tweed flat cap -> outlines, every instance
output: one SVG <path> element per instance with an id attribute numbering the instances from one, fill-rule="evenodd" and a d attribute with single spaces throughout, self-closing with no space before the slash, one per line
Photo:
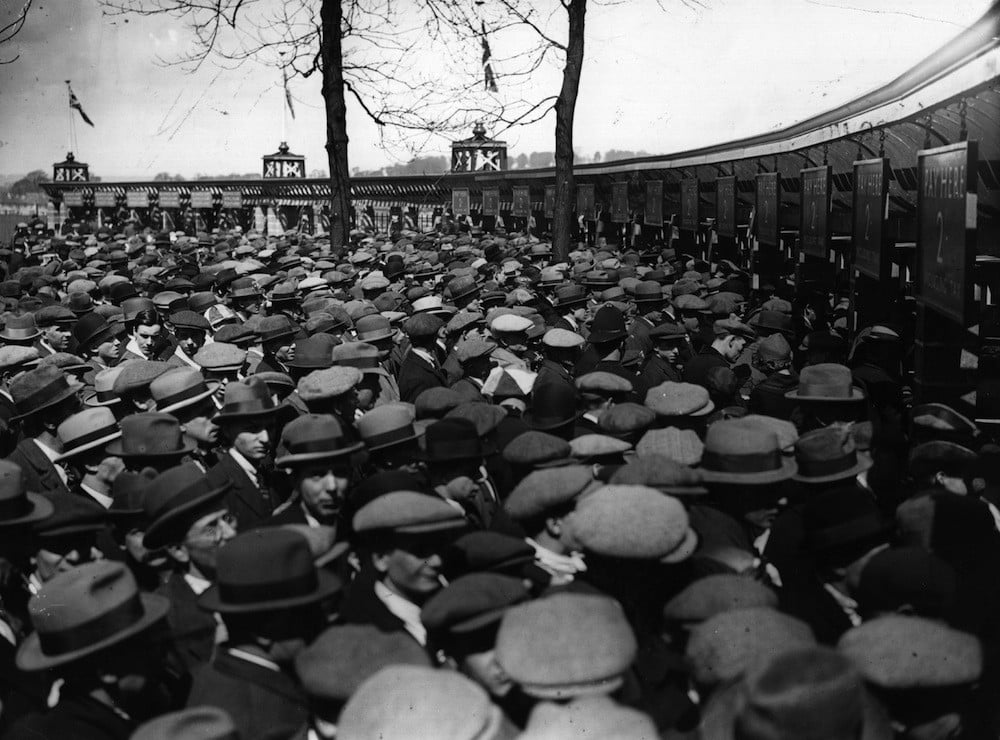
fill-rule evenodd
<path id="1" fill-rule="evenodd" d="M 660 455 L 645 455 L 632 458 L 626 465 L 617 469 L 608 483 L 616 484 L 645 486 L 666 493 L 678 495 L 701 495 L 709 492 L 702 484 L 700 472 Z"/>
<path id="2" fill-rule="evenodd" d="M 113 389 L 116 394 L 130 393 L 149 386 L 153 380 L 174 367 L 166 362 L 144 360 L 127 363 L 115 379 Z"/>
<path id="3" fill-rule="evenodd" d="M 489 356 L 498 345 L 494 342 L 479 336 L 470 335 L 470 336 L 460 341 L 455 345 L 454 350 L 456 357 L 460 362 L 465 363 L 477 358 Z"/>
<path id="4" fill-rule="evenodd" d="M 207 370 L 220 372 L 224 371 L 239 370 L 246 360 L 247 352 L 233 344 L 221 342 L 215 342 L 205 345 L 197 351 L 193 359 L 203 368 Z"/>
<path id="5" fill-rule="evenodd" d="M 37 363 L 39 359 L 39 352 L 37 348 L 27 346 L 8 345 L 0 347 L 0 369 L 14 368 L 20 366 L 26 367 Z"/>
<path id="6" fill-rule="evenodd" d="M 608 485 L 594 491 L 578 501 L 575 509 L 567 519 L 568 538 L 584 550 L 611 557 L 656 560 L 667 563 L 681 562 L 691 555 L 697 547 L 698 537 L 690 527 L 688 515 L 680 501 L 649 487 L 632 485 Z"/>
<path id="7" fill-rule="evenodd" d="M 617 374 L 601 371 L 594 371 L 578 377 L 575 382 L 577 389 L 584 393 L 594 393 L 598 395 L 623 394 L 631 392 L 634 385 L 627 379 Z"/>
<path id="8" fill-rule="evenodd" d="M 548 330 L 543 336 L 542 341 L 543 345 L 553 348 L 560 348 L 565 349 L 579 347 L 585 343 L 585 339 L 578 333 L 568 330 L 557 328 Z"/>
<path id="9" fill-rule="evenodd" d="M 602 412 L 598 421 L 598 425 L 602 431 L 610 435 L 619 436 L 637 433 L 648 429 L 656 419 L 656 414 L 652 409 L 633 402 L 617 403 Z"/>
<path id="10" fill-rule="evenodd" d="M 847 631 L 839 640 L 837 648 L 853 662 L 866 680 L 879 687 L 890 689 L 909 689 L 954 686 L 972 683 L 981 677 L 983 666 L 983 651 L 979 639 L 971 634 L 957 630 L 940 622 L 920 617 L 892 614 L 877 617 Z"/>
<path id="11" fill-rule="evenodd" d="M 455 334 L 460 333 L 472 326 L 479 324 L 485 323 L 484 315 L 480 312 L 476 311 L 460 311 L 450 318 L 446 326 L 446 332 L 449 334 Z"/>
<path id="12" fill-rule="evenodd" d="M 604 696 L 579 697 L 567 704 L 557 704 L 550 702 L 539 702 L 533 709 L 524 732 L 519 736 L 519 740 L 571 740 L 575 738 L 601 738 L 605 740 L 652 740 L 660 736 L 655 724 L 649 715 L 635 709 L 623 706 Z"/>
<path id="13" fill-rule="evenodd" d="M 471 632 L 490 624 L 498 623 L 506 610 L 513 605 L 526 601 L 530 595 L 521 578 L 493 573 L 472 573 L 457 578 L 435 594 L 424 604 L 420 616 L 421 621 L 430 632 L 457 635 Z"/>
<path id="14" fill-rule="evenodd" d="M 335 398 L 342 395 L 355 387 L 361 382 L 363 375 L 360 369 L 348 366 L 337 366 L 313 371 L 298 381 L 297 391 L 302 400 L 307 402 L 327 398 Z"/>
<path id="15" fill-rule="evenodd" d="M 501 621 L 496 643 L 496 659 L 506 674 L 530 696 L 561 699 L 596 694 L 610 694 L 622 684 L 622 675 L 635 659 L 637 648 L 635 637 L 619 603 L 607 596 L 562 592 L 509 608 Z"/>
<path id="16" fill-rule="evenodd" d="M 363 682 L 344 707 L 337 723 L 337 740 L 410 740 L 414 738 L 447 738 L 451 740 L 500 740 L 498 733 L 504 722 L 500 709 L 492 704 L 485 690 L 458 672 L 423 667 L 398 665 L 384 668 Z"/>
<path id="17" fill-rule="evenodd" d="M 794 424 L 789 421 L 770 416 L 758 414 L 750 414 L 731 421 L 735 426 L 753 430 L 755 429 L 773 434 L 777 437 L 779 446 L 783 451 L 790 452 L 795 445 L 799 438 L 798 431 Z"/>
<path id="18" fill-rule="evenodd" d="M 750 577 L 736 574 L 714 574 L 697 579 L 668 601 L 663 610 L 664 620 L 686 623 L 701 622 L 723 612 L 757 607 L 778 608 L 777 594 L 770 588 Z"/>
<path id="19" fill-rule="evenodd" d="M 503 408 L 492 404 L 481 402 L 463 402 L 445 414 L 445 418 L 457 418 L 469 420 L 475 425 L 478 436 L 482 437 L 494 431 L 497 427 L 508 415 Z"/>
<path id="20" fill-rule="evenodd" d="M 641 457 L 649 455 L 659 455 L 675 461 L 680 464 L 691 466 L 696 465 L 701 461 L 704 445 L 694 430 L 682 430 L 675 427 L 668 427 L 664 429 L 651 429 L 645 433 L 636 446 L 637 455 Z"/>
<path id="21" fill-rule="evenodd" d="M 686 649 L 686 655 L 694 680 L 702 686 L 714 686 L 740 678 L 747 671 L 788 651 L 815 646 L 816 641 L 811 629 L 806 623 L 769 607 L 754 607 L 720 612 L 692 628 Z"/>
<path id="22" fill-rule="evenodd" d="M 528 318 L 522 316 L 518 316 L 511 313 L 504 313 L 492 320 L 490 327 L 493 332 L 502 333 L 516 333 L 525 332 L 535 324 Z"/>
<path id="23" fill-rule="evenodd" d="M 363 682 L 383 668 L 396 665 L 432 666 L 427 653 L 409 636 L 400 632 L 385 632 L 366 624 L 345 624 L 328 628 L 295 657 L 295 671 L 307 695 L 313 698 L 344 702 L 349 699 Z"/>
<path id="24" fill-rule="evenodd" d="M 703 416 L 714 410 L 714 403 L 710 400 L 708 390 L 701 386 L 689 383 L 667 381 L 648 390 L 645 399 L 644 404 L 661 416 Z"/>
<path id="25" fill-rule="evenodd" d="M 186 740 L 240 740 L 238 729 L 231 716 L 221 708 L 210 706 L 198 706 L 162 714 L 137 727 L 129 740 L 178 740 L 182 738 Z"/>
<path id="26" fill-rule="evenodd" d="M 210 325 L 207 319 L 201 314 L 191 310 L 183 310 L 172 314 L 169 317 L 170 323 L 179 328 L 196 329 L 206 331 L 210 330 Z"/>
<path id="27" fill-rule="evenodd" d="M 673 288 L 674 297 L 672 302 L 674 306 L 680 310 L 687 311 L 705 311 L 709 310 L 709 304 L 702 298 L 692 293 L 684 293 L 678 294 L 677 291 L 685 289 L 678 282 Z"/>
<path id="28" fill-rule="evenodd" d="M 460 528 L 466 526 L 466 520 L 461 513 L 440 498 L 413 491 L 394 491 L 378 496 L 360 508 L 353 517 L 353 529 L 359 533 L 383 530 L 390 530 L 395 532 L 416 534 Z"/>
<path id="29" fill-rule="evenodd" d="M 713 327 L 713 333 L 718 336 L 732 335 L 742 337 L 749 340 L 756 338 L 756 331 L 750 326 L 737 319 L 723 319 L 714 322 Z"/>
<path id="30" fill-rule="evenodd" d="M 573 457 L 582 460 L 611 455 L 619 455 L 631 449 L 632 445 L 628 442 L 611 436 L 600 434 L 585 434 L 569 440 Z"/>
<path id="31" fill-rule="evenodd" d="M 440 387 L 434 387 L 422 391 L 414 400 L 416 419 L 420 420 L 427 419 L 442 419 L 446 413 L 463 403 L 464 399 L 458 392 L 450 388 Z"/>
<path id="32" fill-rule="evenodd" d="M 566 461 L 571 456 L 571 447 L 566 440 L 544 432 L 534 430 L 530 430 L 519 435 L 509 442 L 502 452 L 502 456 L 509 464 L 530 467 L 538 467 L 561 461 Z"/>
<path id="33" fill-rule="evenodd" d="M 434 315 L 429 313 L 418 313 L 406 321 L 403 326 L 404 332 L 412 339 L 426 338 L 436 336 L 444 323 L 441 319 Z"/>
<path id="34" fill-rule="evenodd" d="M 578 465 L 571 465 L 561 467 L 538 470 L 532 472 L 518 483 L 504 503 L 505 510 L 514 520 L 525 520 L 537 517 L 548 510 L 568 504 L 584 492 L 594 481 L 593 472 L 590 466 Z"/>

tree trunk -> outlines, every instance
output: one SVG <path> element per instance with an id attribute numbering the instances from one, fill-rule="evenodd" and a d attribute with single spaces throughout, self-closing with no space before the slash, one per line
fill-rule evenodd
<path id="1" fill-rule="evenodd" d="M 560 260 L 567 260 L 571 247 L 575 193 L 573 170 L 574 151 L 573 146 L 573 131 L 575 110 L 584 56 L 584 37 L 586 0 L 570 0 L 567 8 L 569 27 L 565 65 L 561 90 L 556 102 L 555 163 L 556 199 L 552 232 L 554 256 Z"/>
<path id="2" fill-rule="evenodd" d="M 337 249 L 348 245 L 349 241 L 351 204 L 348 153 L 348 138 L 346 118 L 345 85 L 343 76 L 341 31 L 342 23 L 342 0 L 323 0 L 320 11 L 321 27 L 322 92 L 326 109 L 326 146 L 330 176 L 330 238 L 332 249 Z"/>

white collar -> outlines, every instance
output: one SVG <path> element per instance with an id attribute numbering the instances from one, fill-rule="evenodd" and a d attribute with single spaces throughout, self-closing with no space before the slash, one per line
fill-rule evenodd
<path id="1" fill-rule="evenodd" d="M 52 464 L 64 485 L 68 485 L 68 475 L 65 469 L 61 464 L 56 461 L 60 453 L 44 444 L 36 438 L 32 440 Z"/>
<path id="2" fill-rule="evenodd" d="M 174 355 L 176 357 L 189 366 L 200 370 L 202 368 L 195 362 L 178 346 L 175 348 Z"/>
<path id="3" fill-rule="evenodd" d="M 381 601 L 392 614 L 402 620 L 404 627 L 421 646 L 426 646 L 427 640 L 426 629 L 420 620 L 420 607 L 394 592 L 381 582 L 377 581 L 374 586 L 375 595 Z"/>
<path id="4" fill-rule="evenodd" d="M 565 583 L 573 580 L 574 575 L 587 570 L 583 555 L 575 551 L 567 555 L 557 553 L 541 545 L 530 538 L 526 538 L 527 544 L 534 548 L 536 562 L 544 570 L 554 576 L 553 583 L 559 578 L 559 583 Z"/>
<path id="5" fill-rule="evenodd" d="M 110 509 L 111 506 L 114 500 L 112 496 L 102 493 L 83 483 L 80 484 L 80 489 L 90 497 L 106 509 Z"/>
<path id="6" fill-rule="evenodd" d="M 141 349 L 137 343 L 135 337 L 131 337 L 126 346 L 125 350 L 131 352 L 141 358 L 149 359 L 145 353 Z"/>
<path id="7" fill-rule="evenodd" d="M 230 655 L 239 659 L 256 665 L 275 672 L 281 672 L 281 668 L 278 664 L 271 660 L 247 651 L 232 647 L 227 649 Z"/>
<path id="8" fill-rule="evenodd" d="M 301 504 L 301 508 L 305 517 L 307 525 L 314 528 L 322 526 L 320 522 L 312 515 L 308 508 L 303 501 Z"/>
<path id="9" fill-rule="evenodd" d="M 433 367 L 437 368 L 437 363 L 432 354 L 426 350 L 415 346 L 411 346 L 410 351 L 414 353 L 419 357 L 423 359 Z"/>
<path id="10" fill-rule="evenodd" d="M 199 596 L 211 586 L 211 582 L 200 575 L 190 570 L 182 576 L 196 596 Z"/>
<path id="11" fill-rule="evenodd" d="M 257 470 L 250 461 L 235 448 L 229 448 L 228 453 L 235 461 L 238 465 L 247 475 L 250 479 L 256 483 L 258 482 L 258 474 Z"/>

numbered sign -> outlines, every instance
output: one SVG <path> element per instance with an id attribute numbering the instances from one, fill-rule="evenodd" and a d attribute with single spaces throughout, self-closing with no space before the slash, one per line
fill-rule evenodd
<path id="1" fill-rule="evenodd" d="M 83 207 L 83 193 L 80 191 L 68 191 L 63 194 L 63 203 L 68 207 Z"/>
<path id="2" fill-rule="evenodd" d="M 888 192 L 890 172 L 888 158 L 853 162 L 852 239 L 854 247 L 854 266 L 862 273 L 876 280 L 890 277 L 890 255 L 885 243 L 886 223 L 888 208 Z"/>
<path id="3" fill-rule="evenodd" d="M 241 191 L 222 191 L 222 207 L 228 209 L 240 209 L 243 205 L 243 197 Z"/>
<path id="4" fill-rule="evenodd" d="M 126 191 L 126 204 L 128 208 L 146 208 L 149 204 L 149 195 L 147 191 Z"/>
<path id="5" fill-rule="evenodd" d="M 780 200 L 780 175 L 776 173 L 761 173 L 756 176 L 755 213 L 756 236 L 759 242 L 766 245 L 779 246 L 780 242 L 779 208 Z"/>
<path id="6" fill-rule="evenodd" d="M 499 189 L 483 189 L 482 210 L 483 216 L 491 216 L 495 218 L 500 218 L 500 194 Z"/>
<path id="7" fill-rule="evenodd" d="M 452 192 L 452 211 L 455 216 L 463 215 L 468 216 L 470 212 L 470 200 L 469 191 L 466 187 L 461 189 L 454 189 Z"/>
<path id="8" fill-rule="evenodd" d="M 190 195 L 190 204 L 193 209 L 209 209 L 213 208 L 213 195 L 211 191 L 192 191 Z"/>
<path id="9" fill-rule="evenodd" d="M 112 207 L 117 207 L 117 198 L 115 192 L 99 191 L 94 193 L 94 205 L 99 208 Z"/>
<path id="10" fill-rule="evenodd" d="M 829 165 L 820 167 L 804 169 L 800 172 L 801 191 L 800 226 L 800 241 L 802 249 L 806 254 L 824 259 L 828 257 L 830 240 L 828 215 L 830 210 L 832 183 L 832 169 Z"/>
<path id="11" fill-rule="evenodd" d="M 513 199 L 512 216 L 520 218 L 528 218 L 531 214 L 530 191 L 528 187 L 520 187 L 513 187 Z"/>
<path id="12" fill-rule="evenodd" d="M 663 180 L 646 182 L 645 206 L 644 221 L 645 225 L 656 226 L 663 226 Z"/>
<path id="13" fill-rule="evenodd" d="M 555 186 L 546 186 L 544 197 L 544 214 L 546 218 L 554 218 L 556 198 L 556 190 Z"/>
<path id="14" fill-rule="evenodd" d="M 593 184 L 582 184 L 577 186 L 577 214 L 583 216 L 586 221 L 592 221 L 596 220 L 595 189 Z"/>
<path id="15" fill-rule="evenodd" d="M 161 191 L 159 194 L 159 206 L 162 208 L 180 208 L 180 193 L 175 191 Z"/>
<path id="16" fill-rule="evenodd" d="M 612 206 L 611 211 L 612 221 L 616 223 L 625 223 L 629 221 L 628 182 L 612 183 Z"/>
<path id="17" fill-rule="evenodd" d="M 964 324 L 971 301 L 972 272 L 975 255 L 975 238 L 977 199 L 977 149 L 975 141 L 962 143 L 918 152 L 917 243 L 914 291 L 918 301 L 933 308 L 956 321 Z"/>
<path id="18" fill-rule="evenodd" d="M 736 196 L 737 190 L 735 176 L 716 178 L 716 233 L 721 237 L 736 238 L 736 211 L 737 203 Z"/>
<path id="19" fill-rule="evenodd" d="M 680 228 L 689 231 L 697 232 L 699 225 L 699 199 L 698 180 L 694 178 L 681 179 L 680 187 L 681 209 Z"/>

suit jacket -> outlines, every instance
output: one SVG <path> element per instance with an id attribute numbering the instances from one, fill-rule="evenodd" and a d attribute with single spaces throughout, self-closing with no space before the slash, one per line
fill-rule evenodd
<path id="1" fill-rule="evenodd" d="M 293 734 L 308 718 L 307 700 L 302 691 L 290 675 L 282 671 L 275 671 L 232 655 L 227 646 L 221 646 L 211 663 L 200 667 L 195 673 L 192 688 L 188 702 L 189 707 L 208 705 L 221 708 L 231 715 L 241 738 L 255 738 Z"/>
<path id="2" fill-rule="evenodd" d="M 575 384 L 573 376 L 569 371 L 561 365 L 549 359 L 544 359 L 541 364 L 538 370 L 534 385 L 535 388 L 547 383 L 557 383 L 561 382 L 575 388 Z"/>
<path id="3" fill-rule="evenodd" d="M 53 464 L 32 439 L 26 439 L 21 441 L 7 459 L 21 467 L 26 490 L 48 495 L 53 494 L 70 494 L 69 489 L 63 481 Z"/>
<path id="4" fill-rule="evenodd" d="M 706 346 L 691 359 L 684 368 L 683 378 L 684 382 L 690 383 L 707 387 L 708 371 L 715 367 L 729 367 L 729 363 L 719 352 L 710 346 Z"/>
<path id="5" fill-rule="evenodd" d="M 653 355 L 646 364 L 642 372 L 641 377 L 647 388 L 651 388 L 668 381 L 675 382 L 680 382 L 682 378 L 680 370 L 675 366 L 658 356 Z"/>
<path id="6" fill-rule="evenodd" d="M 88 696 L 62 696 L 58 704 L 44 713 L 29 714 L 17 721 L 4 736 L 5 740 L 39 740 L 53 738 L 63 738 L 77 740 L 128 740 L 136 726 L 135 722 L 124 719 L 106 706 Z"/>
<path id="7" fill-rule="evenodd" d="M 411 351 L 406 355 L 399 370 L 398 381 L 400 400 L 410 403 L 414 403 L 417 396 L 425 390 L 437 387 L 446 387 L 448 383 L 445 373 L 441 370 L 432 366 L 423 358 Z"/>
<path id="8" fill-rule="evenodd" d="M 236 518 L 239 531 L 251 529 L 265 523 L 271 516 L 274 508 L 270 495 L 265 499 L 255 481 L 250 478 L 227 451 L 220 455 L 220 461 L 208 471 L 207 478 L 213 488 L 228 484 L 232 484 L 225 496 L 225 504 L 231 514 Z"/>
<path id="9" fill-rule="evenodd" d="M 192 672 L 201 665 L 207 664 L 211 659 L 214 646 L 217 622 L 211 614 L 200 609 L 196 602 L 197 597 L 181 573 L 172 573 L 164 584 L 157 588 L 156 592 L 170 599 L 170 608 L 167 614 L 167 620 L 177 651 L 188 671 Z"/>

